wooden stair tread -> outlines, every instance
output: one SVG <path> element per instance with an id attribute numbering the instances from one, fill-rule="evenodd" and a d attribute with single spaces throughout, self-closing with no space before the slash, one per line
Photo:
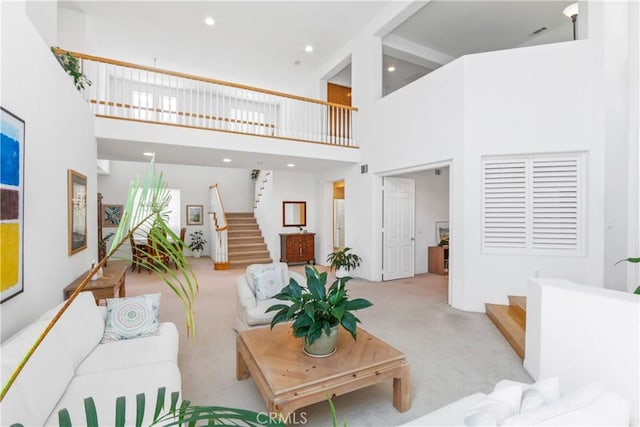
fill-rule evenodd
<path id="1" fill-rule="evenodd" d="M 485 306 L 487 315 L 498 328 L 521 359 L 524 359 L 525 349 L 525 325 L 524 318 L 521 314 L 520 310 L 515 309 L 507 305 L 491 304 L 487 303 Z"/>
<path id="2" fill-rule="evenodd" d="M 519 311 L 523 314 L 521 315 L 526 318 L 526 297 L 524 296 L 518 296 L 510 295 L 508 296 L 509 304 L 512 309 Z"/>
<path id="3" fill-rule="evenodd" d="M 260 264 L 271 263 L 272 261 L 263 237 L 253 213 L 247 213 L 237 212 L 227 214 L 228 230 L 228 258 L 230 267 L 235 269 L 244 268 L 252 264 Z"/>

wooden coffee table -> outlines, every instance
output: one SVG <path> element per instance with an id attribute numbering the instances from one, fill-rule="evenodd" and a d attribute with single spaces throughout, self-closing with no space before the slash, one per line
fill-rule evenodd
<path id="1" fill-rule="evenodd" d="M 265 402 L 270 413 L 279 413 L 284 420 L 297 409 L 343 394 L 379 383 L 388 379 L 393 379 L 393 405 L 402 413 L 410 408 L 409 384 L 409 365 L 404 354 L 359 327 L 357 334 L 357 342 L 353 340 L 348 332 L 340 328 L 336 353 L 326 358 L 314 358 L 303 353 L 301 340 L 292 336 L 290 324 L 280 324 L 271 329 L 267 327 L 240 332 L 236 340 L 237 350 L 236 376 L 238 380 L 252 376 Z"/>

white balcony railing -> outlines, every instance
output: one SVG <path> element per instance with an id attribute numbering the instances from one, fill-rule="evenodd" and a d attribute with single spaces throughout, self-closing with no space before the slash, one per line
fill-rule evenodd
<path id="1" fill-rule="evenodd" d="M 201 77 L 56 49 L 54 53 L 59 56 L 65 52 L 80 60 L 82 73 L 92 82 L 82 90 L 94 113 L 98 116 L 254 135 L 351 147 L 356 147 L 352 124 L 356 108 L 298 96 Z"/>

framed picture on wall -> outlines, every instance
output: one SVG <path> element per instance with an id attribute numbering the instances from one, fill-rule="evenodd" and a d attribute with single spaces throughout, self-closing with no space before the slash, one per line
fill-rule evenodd
<path id="1" fill-rule="evenodd" d="M 70 256 L 87 248 L 87 176 L 70 169 L 68 171 L 68 250 Z"/>
<path id="2" fill-rule="evenodd" d="M 123 211 L 123 205 L 115 204 L 104 204 L 102 208 L 102 227 L 117 227 L 119 226 Z"/>
<path id="3" fill-rule="evenodd" d="M 186 208 L 187 225 L 203 225 L 203 205 L 187 205 Z"/>
<path id="4" fill-rule="evenodd" d="M 449 243 L 449 221 L 436 221 L 436 236 L 437 244 L 448 245 Z"/>
<path id="5" fill-rule="evenodd" d="M 1 302 L 7 301 L 24 291 L 23 272 L 24 200 L 24 168 L 25 122 L 21 119 L 7 110 L 0 107 L 0 158 L 2 159 L 0 167 L 0 220 L 0 233 L 1 237 L 0 254 L 2 274 L 0 276 Z"/>

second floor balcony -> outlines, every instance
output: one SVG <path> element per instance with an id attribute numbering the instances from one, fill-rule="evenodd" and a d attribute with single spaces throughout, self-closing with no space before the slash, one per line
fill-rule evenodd
<path id="1" fill-rule="evenodd" d="M 80 69 L 88 81 L 81 90 L 97 119 L 96 134 L 99 144 L 99 154 L 112 152 L 114 147 L 104 147 L 105 140 L 131 144 L 138 142 L 192 146 L 201 149 L 222 149 L 261 152 L 272 154 L 293 154 L 311 158 L 342 161 L 352 164 L 358 160 L 354 121 L 357 108 L 299 96 L 171 71 L 149 67 L 73 52 L 68 52 L 57 49 L 55 52 L 61 62 L 65 62 L 65 56 L 70 55 L 79 61 Z M 154 125 L 170 125 L 172 129 L 161 132 L 144 130 Z M 213 137 L 216 132 L 225 138 Z M 152 137 L 161 134 L 159 138 Z"/>

